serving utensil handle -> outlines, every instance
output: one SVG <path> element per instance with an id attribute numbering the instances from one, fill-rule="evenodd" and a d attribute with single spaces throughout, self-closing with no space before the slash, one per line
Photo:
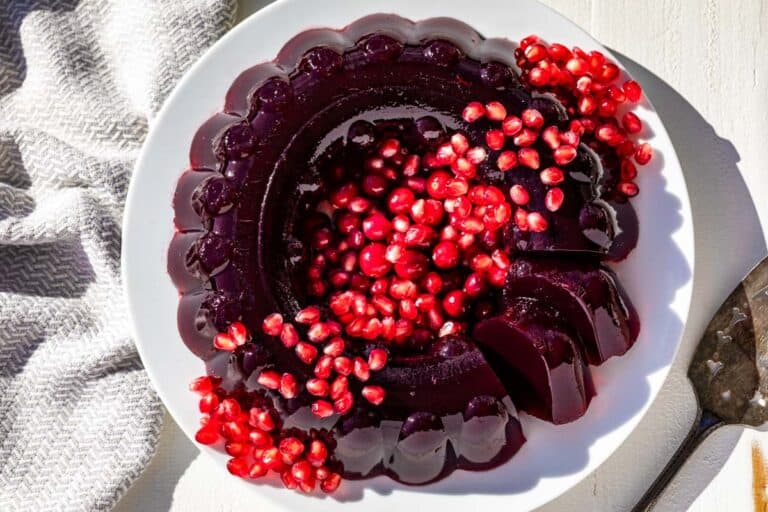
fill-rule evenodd
<path id="1" fill-rule="evenodd" d="M 694 451 L 709 434 L 724 424 L 723 420 L 697 405 L 697 413 L 695 421 L 691 429 L 675 453 L 659 475 L 633 508 L 631 512 L 646 512 L 652 510 L 659 498 L 670 482 Z"/>

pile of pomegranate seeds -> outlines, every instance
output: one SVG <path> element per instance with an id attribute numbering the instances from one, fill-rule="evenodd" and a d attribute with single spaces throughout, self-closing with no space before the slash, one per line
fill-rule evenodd
<path id="1" fill-rule="evenodd" d="M 601 156 L 610 153 L 616 156 L 620 164 L 620 175 L 616 189 L 629 198 L 637 195 L 639 190 L 634 181 L 637 175 L 636 165 L 647 165 L 653 157 L 653 151 L 648 143 L 635 144 L 629 137 L 643 131 L 642 121 L 626 107 L 642 99 L 642 87 L 634 80 L 621 81 L 619 68 L 599 51 L 586 52 L 578 47 L 570 49 L 559 43 L 547 44 L 537 36 L 532 35 L 523 39 L 515 53 L 516 62 L 522 71 L 521 79 L 536 91 L 552 93 L 565 107 L 572 121 L 568 132 L 560 134 L 560 144 L 572 145 L 579 140 L 591 147 Z M 555 151 L 559 147 L 555 130 L 546 140 Z"/>
<path id="2" fill-rule="evenodd" d="M 319 317 L 312 320 L 308 335 L 317 332 L 314 343 L 324 343 L 322 353 L 335 357 L 333 368 L 340 373 L 337 363 L 345 346 L 351 339 L 361 343 L 376 341 L 390 349 L 406 346 L 418 350 L 428 345 L 434 338 L 465 331 L 469 317 L 478 312 L 475 306 L 488 289 L 502 287 L 510 262 L 499 246 L 502 228 L 513 219 L 513 208 L 504 190 L 475 180 L 477 165 L 488 158 L 488 149 L 482 146 L 472 147 L 464 133 L 456 132 L 432 152 L 421 155 L 411 154 L 398 138 L 389 138 L 379 142 L 377 149 L 365 160 L 363 175 L 337 184 L 317 207 L 317 212 L 325 216 L 310 232 L 311 256 L 306 275 L 307 293 L 321 304 L 327 304 L 331 318 L 321 321 Z M 379 401 L 379 394 L 370 388 L 362 395 Z M 545 229 L 534 222 L 530 229 Z"/>
<path id="3" fill-rule="evenodd" d="M 308 493 L 313 491 L 317 486 L 326 493 L 335 492 L 341 481 L 340 466 L 332 457 L 333 442 L 325 433 L 317 431 L 304 432 L 293 429 L 281 430 L 279 417 L 267 399 L 259 396 L 247 410 L 238 398 L 232 396 L 220 387 L 220 379 L 209 376 L 196 378 L 190 385 L 190 389 L 200 395 L 199 410 L 203 415 L 200 428 L 195 435 L 196 442 L 210 446 L 223 440 L 226 453 L 231 457 L 226 466 L 233 475 L 243 478 L 258 479 L 272 472 L 279 475 L 285 487 Z"/>

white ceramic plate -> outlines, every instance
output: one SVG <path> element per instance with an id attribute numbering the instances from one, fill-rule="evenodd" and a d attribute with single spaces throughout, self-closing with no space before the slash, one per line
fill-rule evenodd
<path id="1" fill-rule="evenodd" d="M 242 491 L 270 504 L 269 510 L 324 510 L 356 509 L 363 501 L 368 512 L 390 511 L 406 505 L 408 510 L 439 510 L 444 512 L 473 509 L 524 511 L 547 503 L 583 479 L 616 450 L 638 424 L 664 382 L 680 340 L 691 297 L 694 249 L 691 213 L 684 178 L 669 138 L 652 106 L 645 102 L 638 111 L 648 128 L 644 134 L 656 150 L 653 163 L 643 168 L 638 182 L 642 193 L 633 200 L 641 222 L 638 248 L 616 269 L 643 321 L 640 337 L 631 352 L 592 370 L 598 393 L 583 419 L 559 427 L 523 415 L 522 422 L 528 441 L 510 462 L 490 472 L 456 472 L 436 485 L 405 487 L 383 477 L 357 483 L 345 482 L 343 493 L 323 499 L 303 496 L 274 486 L 242 483 Z M 438 2 L 391 0 L 387 2 L 331 0 L 316 1 L 282 0 L 256 13 L 221 39 L 181 80 L 153 124 L 133 175 L 125 212 L 123 243 L 123 276 L 138 347 L 151 380 L 174 419 L 191 439 L 199 425 L 195 399 L 187 389 L 188 382 L 203 372 L 203 363 L 192 355 L 181 342 L 176 323 L 177 293 L 166 272 L 166 251 L 173 232 L 171 200 L 178 177 L 188 166 L 188 148 L 197 128 L 221 107 L 226 90 L 242 70 L 273 58 L 284 43 L 304 29 L 323 26 L 339 28 L 365 15 L 386 10 L 414 20 L 445 15 L 462 20 L 488 37 L 506 37 L 515 41 L 533 32 L 551 41 L 609 52 L 573 23 L 533 0 L 442 0 Z M 215 460 L 224 469 L 225 455 L 203 447 Z"/>

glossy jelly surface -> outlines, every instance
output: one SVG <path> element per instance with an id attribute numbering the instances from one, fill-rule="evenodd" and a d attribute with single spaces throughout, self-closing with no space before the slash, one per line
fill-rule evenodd
<path id="1" fill-rule="evenodd" d="M 228 91 L 224 110 L 200 128 L 190 149 L 190 168 L 180 178 L 174 201 L 176 232 L 168 253 L 168 271 L 180 294 L 178 322 L 182 338 L 192 352 L 206 361 L 209 374 L 224 378 L 224 388 L 240 394 L 244 407 L 255 400 L 269 404 L 285 428 L 319 429 L 333 439 L 335 460 L 343 469 L 344 478 L 365 478 L 383 474 L 405 483 L 422 484 L 440 479 L 456 469 L 485 470 L 509 460 L 524 442 L 513 399 L 535 414 L 557 422 L 570 421 L 584 413 L 594 390 L 580 352 L 583 346 L 588 362 L 599 363 L 628 349 L 640 328 L 635 314 L 612 274 L 598 262 L 624 259 L 637 241 L 637 221 L 630 204 L 611 195 L 611 174 L 584 145 L 566 170 L 571 179 L 565 189 L 567 208 L 545 213 L 552 229 L 542 233 L 522 232 L 512 225 L 504 232 L 504 245 L 514 264 L 503 296 L 489 295 L 496 307 L 484 316 L 499 314 L 481 329 L 482 344 L 467 336 L 448 336 L 394 352 L 388 366 L 371 380 L 389 391 L 382 405 L 359 404 L 348 414 L 319 420 L 309 412 L 310 399 L 305 392 L 290 400 L 260 386 L 255 379 L 264 368 L 280 368 L 303 380 L 312 375 L 276 338 L 260 335 L 233 354 L 214 350 L 211 339 L 234 321 L 241 321 L 257 334 L 265 316 L 276 311 L 291 318 L 308 300 L 301 276 L 309 255 L 301 235 L 301 224 L 326 187 L 332 161 L 355 162 L 382 133 L 398 132 L 415 148 L 433 149 L 450 130 L 462 130 L 473 144 L 480 144 L 488 127 L 483 121 L 469 124 L 460 117 L 468 101 L 502 101 L 512 113 L 536 107 L 549 123 L 568 122 L 564 109 L 555 99 L 533 94 L 521 85 L 512 64 L 515 45 L 503 40 L 486 40 L 465 24 L 446 18 L 415 23 L 390 15 L 377 15 L 359 20 L 343 30 L 310 30 L 289 41 L 275 60 L 244 71 Z M 541 201 L 540 185 L 523 173 L 499 173 L 494 154 L 477 169 L 482 180 L 506 189 L 519 182 L 530 188 L 535 201 Z M 376 342 L 349 345 L 345 355 L 366 357 Z M 519 346 L 528 359 L 515 361 L 511 346 Z M 520 372 L 528 361 L 536 370 Z"/>

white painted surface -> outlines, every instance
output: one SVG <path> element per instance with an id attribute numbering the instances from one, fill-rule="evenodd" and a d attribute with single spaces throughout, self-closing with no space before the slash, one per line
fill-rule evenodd
<path id="1" fill-rule="evenodd" d="M 710 316 L 738 279 L 766 252 L 760 221 L 768 222 L 768 203 L 752 204 L 750 196 L 763 199 L 768 191 L 763 161 L 768 127 L 768 67 L 763 56 L 768 54 L 768 4 L 759 0 L 545 0 L 615 51 L 626 56 L 623 63 L 646 87 L 667 128 L 678 153 L 689 184 L 696 231 L 696 269 L 693 304 L 684 342 L 669 380 L 637 431 L 606 463 L 580 485 L 540 510 L 550 512 L 565 510 L 627 510 L 640 495 L 684 435 L 693 416 L 692 394 L 683 375 L 693 347 Z M 118 511 L 269 510 L 254 501 L 250 492 L 246 500 L 228 476 L 206 458 L 201 458 L 168 417 L 158 454 L 146 473 L 118 507 Z M 749 452 L 752 438 L 767 444 L 766 435 L 733 427 L 716 432 L 695 455 L 663 498 L 658 511 L 751 511 L 751 470 Z M 242 0 L 245 15 L 268 1 Z M 483 2 L 468 3 L 478 9 Z"/>

